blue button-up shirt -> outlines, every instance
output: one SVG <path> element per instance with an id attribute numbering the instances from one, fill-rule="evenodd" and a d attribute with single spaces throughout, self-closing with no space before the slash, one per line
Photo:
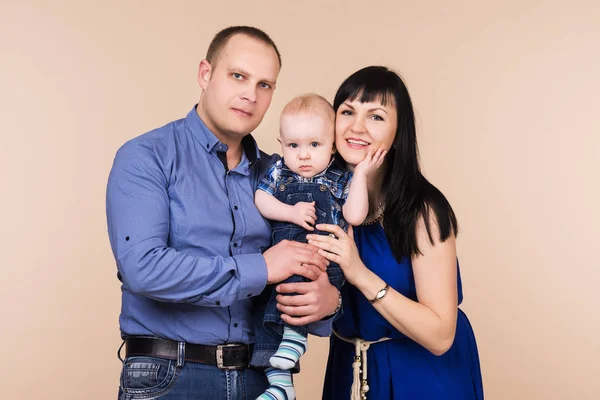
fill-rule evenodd
<path id="1" fill-rule="evenodd" d="M 277 157 L 267 155 L 259 150 L 251 134 L 242 140 L 244 152 L 240 164 L 228 172 L 225 159 L 226 145 L 220 142 L 199 118 L 194 107 L 186 117 L 130 140 L 118 150 L 108 181 L 107 192 L 107 217 L 109 237 L 122 285 L 122 303 L 120 322 L 122 336 L 139 335 L 157 336 L 174 340 L 211 345 L 232 342 L 253 343 L 251 319 L 252 299 L 266 287 L 267 269 L 261 250 L 269 245 L 271 233 L 270 225 L 259 213 L 254 204 L 254 193 L 261 175 Z M 324 336 L 331 332 L 331 321 L 322 321 L 310 326 L 312 333 Z"/>

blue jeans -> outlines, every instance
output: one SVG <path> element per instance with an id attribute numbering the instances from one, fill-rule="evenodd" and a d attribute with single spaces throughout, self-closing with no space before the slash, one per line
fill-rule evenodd
<path id="1" fill-rule="evenodd" d="M 119 391 L 118 400 L 138 400 L 142 399 L 181 400 L 254 400 L 268 388 L 269 384 L 264 371 L 252 369 L 228 370 L 220 370 L 215 366 L 186 362 L 177 367 L 177 361 L 162 358 L 133 356 L 124 360 Z"/>

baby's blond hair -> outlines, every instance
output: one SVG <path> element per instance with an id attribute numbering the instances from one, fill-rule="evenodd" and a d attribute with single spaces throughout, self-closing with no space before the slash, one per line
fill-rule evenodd
<path id="1" fill-rule="evenodd" d="M 311 114 L 320 116 L 329 122 L 334 123 L 335 113 L 330 102 L 320 95 L 313 93 L 308 93 L 296 97 L 287 103 L 282 112 L 280 117 L 302 114 Z"/>

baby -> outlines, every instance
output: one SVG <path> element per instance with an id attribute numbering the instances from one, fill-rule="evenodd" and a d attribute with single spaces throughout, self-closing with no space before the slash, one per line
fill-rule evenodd
<path id="1" fill-rule="evenodd" d="M 261 214 L 272 222 L 272 245 L 286 239 L 307 243 L 306 233 L 328 234 L 314 229 L 315 224 L 335 224 L 347 230 L 348 224 L 357 225 L 362 223 L 368 212 L 368 199 L 366 181 L 366 174 L 380 166 L 385 156 L 384 151 L 370 152 L 361 163 L 360 173 L 366 173 L 351 185 L 353 175 L 336 164 L 334 160 L 334 110 L 327 100 L 317 94 L 307 94 L 295 98 L 285 106 L 280 119 L 280 135 L 278 139 L 282 147 L 283 158 L 272 165 L 260 183 L 255 195 L 255 203 Z M 258 315 L 254 325 L 256 336 L 251 365 L 255 367 L 265 367 L 270 386 L 259 400 L 296 399 L 290 372 L 307 349 L 307 326 L 294 326 L 286 324 L 281 320 L 281 313 L 276 307 L 276 292 L 272 286 L 260 296 L 264 303 L 257 308 L 265 312 Z M 340 289 L 344 281 L 343 271 L 332 261 L 326 270 L 331 284 Z M 294 275 L 284 283 L 307 281 L 304 277 Z"/>

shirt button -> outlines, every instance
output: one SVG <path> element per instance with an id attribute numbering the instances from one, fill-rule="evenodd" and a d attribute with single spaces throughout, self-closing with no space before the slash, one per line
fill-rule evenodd
<path id="1" fill-rule="evenodd" d="M 233 247 L 238 247 L 238 244 L 237 243 L 233 243 Z"/>
<path id="2" fill-rule="evenodd" d="M 251 297 L 253 295 L 251 294 L 247 294 L 247 297 Z"/>
<path id="3" fill-rule="evenodd" d="M 220 306 L 221 302 L 220 304 L 220 301 L 216 301 L 216 305 L 219 306 Z"/>
<path id="4" fill-rule="evenodd" d="M 238 206 L 234 206 L 234 208 L 233 206 L 234 210 L 238 210 Z"/>
<path id="5" fill-rule="evenodd" d="M 238 327 L 238 323 L 234 323 L 234 327 Z"/>

